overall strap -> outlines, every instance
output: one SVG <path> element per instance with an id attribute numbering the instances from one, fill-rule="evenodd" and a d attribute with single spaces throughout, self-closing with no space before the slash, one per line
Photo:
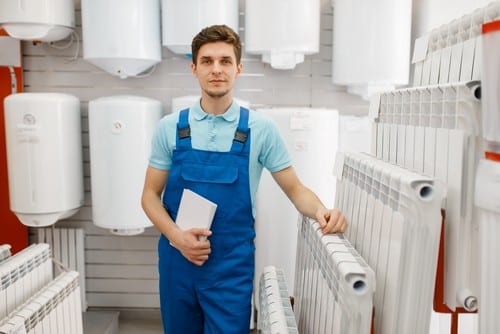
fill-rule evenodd
<path id="1" fill-rule="evenodd" d="M 249 144 L 250 130 L 248 126 L 249 114 L 249 110 L 240 106 L 240 116 L 238 126 L 235 132 L 231 149 L 231 152 L 238 152 L 249 151 L 249 145 L 244 145 L 248 142 Z"/>
<path id="2" fill-rule="evenodd" d="M 191 133 L 189 123 L 189 108 L 180 111 L 178 122 L 177 124 L 176 147 L 179 148 L 191 148 Z"/>

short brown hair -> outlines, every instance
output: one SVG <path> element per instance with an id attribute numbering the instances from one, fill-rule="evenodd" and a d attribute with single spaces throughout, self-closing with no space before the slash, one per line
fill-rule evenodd
<path id="1" fill-rule="evenodd" d="M 241 58 L 241 43 L 239 35 L 233 30 L 229 27 L 225 25 L 213 25 L 203 29 L 193 38 L 191 46 L 192 54 L 192 60 L 193 64 L 197 64 L 197 58 L 199 49 L 205 44 L 209 43 L 218 42 L 222 42 L 227 43 L 232 45 L 235 53 L 236 59 L 237 64 L 240 64 Z"/>

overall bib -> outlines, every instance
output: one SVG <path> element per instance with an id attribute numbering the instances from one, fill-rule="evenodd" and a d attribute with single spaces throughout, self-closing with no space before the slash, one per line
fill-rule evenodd
<path id="1" fill-rule="evenodd" d="M 160 283 L 160 299 L 163 325 L 166 334 L 190 334 L 205 333 L 240 334 L 249 332 L 254 269 L 254 245 L 253 240 L 255 236 L 249 181 L 250 130 L 248 126 L 249 111 L 241 107 L 239 123 L 229 152 L 215 152 L 193 149 L 191 145 L 190 129 L 188 120 L 189 109 L 181 111 L 177 125 L 176 148 L 173 152 L 172 165 L 163 197 L 163 204 L 174 221 L 176 217 L 183 189 L 189 189 L 210 200 L 218 205 L 211 228 L 212 234 L 209 238 L 211 245 L 211 253 L 208 260 L 201 266 L 196 266 L 183 257 L 179 251 L 170 245 L 165 236 L 161 235 L 158 246 Z"/>

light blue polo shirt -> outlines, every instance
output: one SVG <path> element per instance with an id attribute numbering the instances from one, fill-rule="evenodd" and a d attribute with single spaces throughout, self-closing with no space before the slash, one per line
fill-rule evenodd
<path id="1" fill-rule="evenodd" d="M 267 169 L 271 172 L 280 171 L 292 165 L 290 156 L 274 121 L 266 115 L 252 110 L 249 115 L 249 127 L 251 131 L 251 142 L 249 162 L 249 173 L 252 204 L 255 204 L 255 196 L 263 168 Z M 235 101 L 224 114 L 215 116 L 204 112 L 201 107 L 200 101 L 190 108 L 189 121 L 191 133 L 192 148 L 209 151 L 226 152 L 230 150 L 239 119 L 240 106 Z M 152 141 L 152 151 L 149 161 L 149 166 L 162 170 L 170 170 L 172 162 L 172 154 L 176 144 L 176 131 L 179 111 L 165 116 L 160 120 Z"/>

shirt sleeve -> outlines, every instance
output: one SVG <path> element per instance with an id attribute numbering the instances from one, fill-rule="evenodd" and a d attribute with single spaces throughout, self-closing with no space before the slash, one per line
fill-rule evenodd
<path id="1" fill-rule="evenodd" d="M 151 154 L 149 160 L 149 166 L 162 170 L 170 170 L 172 163 L 172 146 L 169 140 L 168 136 L 174 130 L 170 129 L 172 121 L 171 123 L 170 117 L 166 116 L 159 122 L 153 135 L 151 145 Z M 175 138 L 175 131 L 174 133 L 174 140 Z"/>
<path id="2" fill-rule="evenodd" d="M 272 119 L 263 116 L 263 131 L 262 135 L 263 141 L 261 144 L 261 148 L 259 156 L 259 162 L 272 173 L 279 171 L 291 166 L 292 162 L 285 143 L 279 132 L 277 126 Z"/>

